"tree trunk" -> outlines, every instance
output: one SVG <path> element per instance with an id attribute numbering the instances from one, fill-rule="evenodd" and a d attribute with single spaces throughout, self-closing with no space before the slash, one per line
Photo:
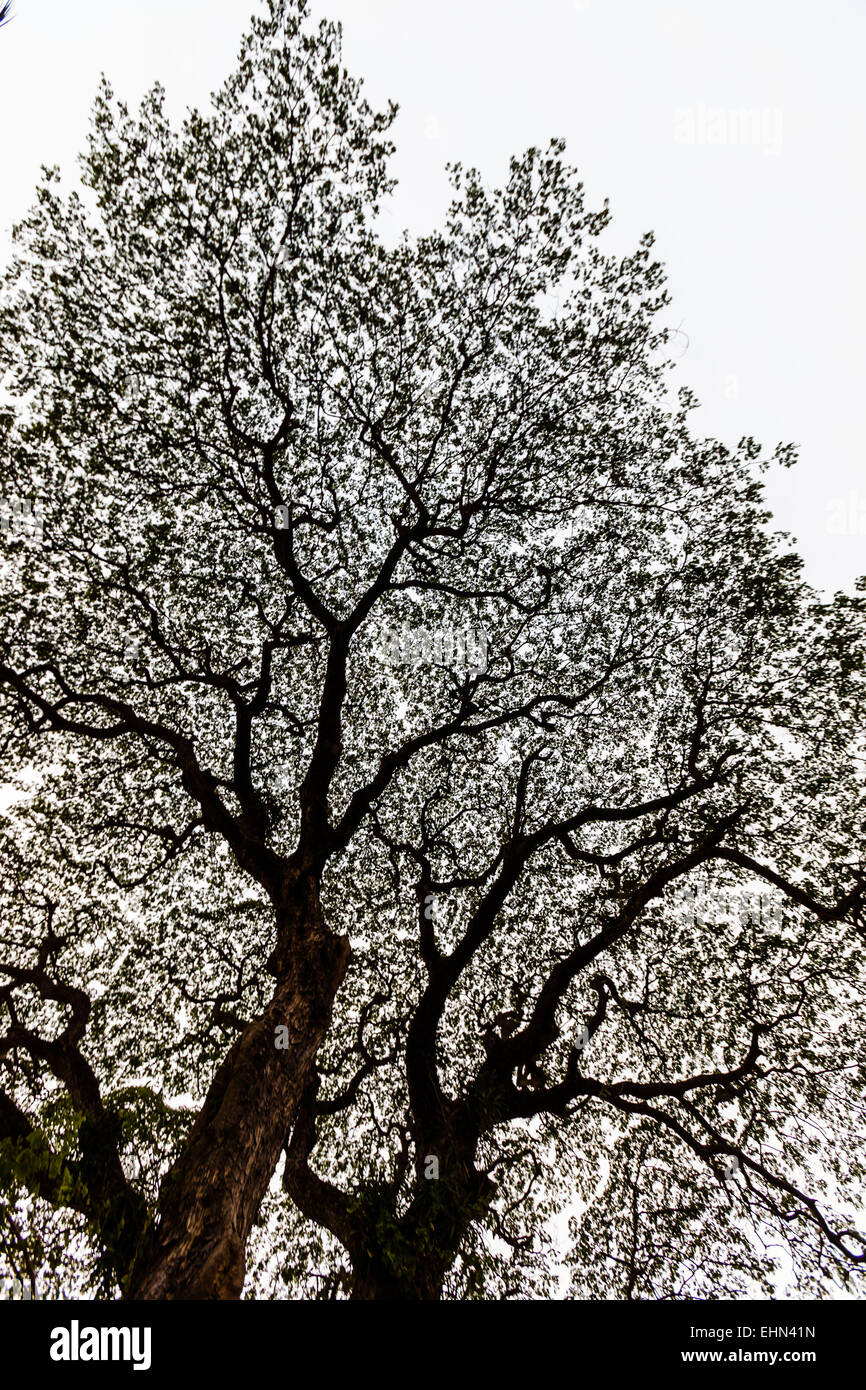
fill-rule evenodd
<path id="1" fill-rule="evenodd" d="M 350 1300 L 441 1301 L 443 1287 L 472 1221 L 482 1219 L 495 1193 L 495 1184 L 485 1175 L 477 1172 L 462 1146 L 451 1147 L 445 1140 L 438 1145 L 443 1156 L 443 1176 L 440 1180 L 419 1178 L 415 1198 L 403 1219 L 398 1221 L 390 1211 L 387 1217 L 373 1206 L 348 1243 L 351 1266 Z"/>
<path id="2" fill-rule="evenodd" d="M 309 883 L 299 892 L 296 880 L 271 962 L 278 981 L 265 1011 L 245 1027 L 218 1070 L 183 1151 L 161 1186 L 157 1219 L 134 1264 L 125 1292 L 126 1298 L 154 1300 L 191 1299 L 238 1299 L 243 1286 L 247 1238 L 280 1157 L 294 1111 L 330 1022 L 333 1003 L 349 962 L 349 940 L 329 932 L 322 921 L 316 884 Z M 284 1051 L 276 1046 L 276 1028 L 287 1026 L 290 1046 Z"/>
<path id="3" fill-rule="evenodd" d="M 440 1278 L 434 1275 L 428 1279 L 421 1278 L 412 1283 L 398 1279 L 376 1261 L 372 1261 L 357 1274 L 354 1269 L 349 1297 L 350 1301 L 437 1301 L 441 1299 L 441 1292 L 444 1275 Z"/>

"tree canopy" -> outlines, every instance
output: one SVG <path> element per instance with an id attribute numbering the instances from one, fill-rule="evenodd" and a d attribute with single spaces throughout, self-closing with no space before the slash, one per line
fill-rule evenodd
<path id="1" fill-rule="evenodd" d="M 0 734 L 14 793 L 3 812 L 0 1147 L 6 1258 L 50 1287 L 135 1297 L 666 1298 L 769 1296 L 781 1268 L 813 1296 L 833 1296 L 862 1265 L 864 701 L 864 596 L 820 597 L 765 508 L 762 471 L 794 463 L 794 450 L 702 438 L 667 348 L 665 278 L 648 233 L 625 258 L 606 249 L 607 205 L 592 211 L 560 140 L 513 159 L 501 188 L 457 164 L 442 231 L 388 238 L 382 230 L 395 106 L 377 114 L 342 65 L 338 28 L 311 21 L 305 0 L 268 0 L 212 106 L 173 127 L 157 85 L 134 114 L 103 84 L 77 189 L 47 168 L 0 285 L 4 497 Z"/>

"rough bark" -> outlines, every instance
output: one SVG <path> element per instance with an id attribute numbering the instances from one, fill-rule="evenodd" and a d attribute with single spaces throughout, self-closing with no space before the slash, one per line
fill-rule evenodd
<path id="1" fill-rule="evenodd" d="M 264 1012 L 245 1027 L 218 1070 L 180 1158 L 167 1175 L 161 1190 L 158 1215 L 133 1269 L 126 1296 L 135 1299 L 238 1299 L 245 1275 L 245 1248 L 249 1233 L 278 1161 L 300 1096 L 311 1075 L 316 1053 L 329 1026 L 333 1003 L 349 961 L 349 941 L 330 932 L 322 920 L 315 883 L 295 884 L 284 908 L 278 944 L 269 964 L 278 979 L 271 999 Z M 283 1051 L 275 1045 L 276 1027 L 287 1025 L 290 1046 Z"/>

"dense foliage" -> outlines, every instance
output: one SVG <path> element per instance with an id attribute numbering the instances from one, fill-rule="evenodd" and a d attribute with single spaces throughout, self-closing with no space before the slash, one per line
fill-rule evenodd
<path id="1" fill-rule="evenodd" d="M 833 1295 L 861 1264 L 863 1048 L 864 598 L 816 596 L 765 511 L 759 474 L 772 463 L 749 437 L 733 449 L 700 436 L 666 350 L 664 277 L 648 234 L 626 259 L 604 250 L 608 208 L 592 211 L 560 141 L 514 159 L 501 189 L 458 166 L 443 231 L 389 242 L 380 231 L 394 109 L 374 114 L 341 64 L 337 30 L 310 24 L 304 0 L 271 0 L 212 107 L 172 129 L 156 86 L 134 116 L 103 87 L 77 192 L 50 169 L 17 231 L 0 301 L 4 498 L 0 731 L 13 791 L 3 817 L 1 1259 L 46 1287 L 182 1297 L 193 1262 L 197 1290 L 237 1297 L 247 1245 L 246 1296 L 704 1298 L 770 1294 L 780 1267 L 808 1294 Z"/>

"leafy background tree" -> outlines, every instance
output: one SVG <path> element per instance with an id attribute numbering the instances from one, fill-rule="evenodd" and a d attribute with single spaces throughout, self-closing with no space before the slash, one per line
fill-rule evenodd
<path id="1" fill-rule="evenodd" d="M 337 30 L 310 22 L 305 3 L 273 1 L 252 24 L 235 70 L 208 110 L 171 129 L 157 86 L 135 116 L 103 86 L 77 191 L 49 169 L 16 239 L 0 302 L 5 492 L 27 502 L 5 530 L 3 556 L 3 747 L 18 792 L 4 819 L 2 1167 L 10 1248 L 49 1285 L 149 1297 L 554 1297 L 568 1269 L 574 1296 L 644 1298 L 766 1294 L 783 1248 L 803 1289 L 832 1296 L 862 1266 L 860 1116 L 862 1084 L 863 597 L 818 600 L 761 502 L 762 449 L 747 437 L 733 450 L 691 429 L 692 394 L 675 386 L 660 315 L 668 300 L 650 235 L 625 259 L 604 252 L 608 207 L 591 211 L 559 140 L 514 159 L 501 189 L 455 165 L 453 202 L 442 232 L 385 242 L 379 229 L 395 108 L 374 114 L 341 64 Z"/>

